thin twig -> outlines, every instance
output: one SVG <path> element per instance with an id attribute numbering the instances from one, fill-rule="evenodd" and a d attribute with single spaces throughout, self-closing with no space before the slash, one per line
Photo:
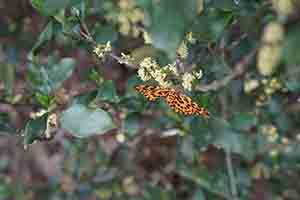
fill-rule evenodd
<path id="1" fill-rule="evenodd" d="M 230 187 L 232 198 L 230 199 L 234 200 L 238 200 L 238 193 L 236 181 L 233 170 L 231 157 L 230 150 L 226 148 L 225 149 L 226 162 L 229 178 L 230 183 Z"/>

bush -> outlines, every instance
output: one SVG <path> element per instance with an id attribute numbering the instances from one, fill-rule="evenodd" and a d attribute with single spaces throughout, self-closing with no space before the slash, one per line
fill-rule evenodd
<path id="1" fill-rule="evenodd" d="M 26 4 L 15 1 L 2 3 L 5 10 L 0 20 L 6 27 L 1 27 L 0 60 L 1 64 L 0 101 L 0 158 L 0 199 L 198 199 L 299 199 L 299 164 L 300 119 L 299 115 L 300 101 L 299 38 L 299 1 L 293 0 L 248 1 L 228 0 L 159 0 L 112 0 L 95 1 L 73 0 L 32 0 Z"/>

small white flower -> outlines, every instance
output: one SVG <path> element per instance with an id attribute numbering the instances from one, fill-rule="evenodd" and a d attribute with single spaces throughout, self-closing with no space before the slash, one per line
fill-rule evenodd
<path id="1" fill-rule="evenodd" d="M 142 79 L 140 80 L 146 81 L 151 79 L 151 75 L 147 72 L 146 72 L 145 68 L 141 67 L 138 69 L 138 76 Z"/>
<path id="2" fill-rule="evenodd" d="M 197 72 L 194 72 L 193 75 L 194 75 L 196 79 L 201 79 L 203 75 L 203 73 L 201 69 Z"/>
<path id="3" fill-rule="evenodd" d="M 182 79 L 182 84 L 183 88 L 189 91 L 191 91 L 192 87 L 192 81 L 196 78 L 191 74 L 186 72 L 186 73 L 183 74 Z"/>
<path id="4" fill-rule="evenodd" d="M 168 64 L 166 67 L 167 70 L 171 71 L 174 75 L 178 76 L 179 75 L 178 70 L 175 63 L 171 64 Z"/>

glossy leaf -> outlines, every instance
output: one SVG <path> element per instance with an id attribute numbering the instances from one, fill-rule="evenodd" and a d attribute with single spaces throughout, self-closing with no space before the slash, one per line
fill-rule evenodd
<path id="1" fill-rule="evenodd" d="M 46 26 L 41 34 L 40 34 L 38 39 L 31 51 L 29 55 L 28 56 L 29 60 L 33 60 L 34 55 L 42 48 L 44 44 L 48 42 L 52 39 L 54 32 L 54 22 L 52 21 L 50 21 Z"/>
<path id="2" fill-rule="evenodd" d="M 28 79 L 31 81 L 35 88 L 41 92 L 41 93 L 48 94 L 54 89 L 56 89 L 62 86 L 63 82 L 69 78 L 71 76 L 76 64 L 75 60 L 71 58 L 63 58 L 59 63 L 53 64 L 51 63 L 51 59 L 49 59 L 49 65 L 47 66 L 38 66 L 35 64 L 31 64 L 29 67 L 28 75 Z"/>
<path id="3" fill-rule="evenodd" d="M 24 142 L 25 147 L 30 144 L 31 144 L 36 140 L 40 139 L 44 134 L 46 129 L 46 124 L 48 116 L 49 115 L 45 114 L 44 115 L 35 119 L 32 119 L 27 122 L 25 128 L 23 132 L 24 138 L 23 140 Z"/>
<path id="4" fill-rule="evenodd" d="M 169 58 L 173 59 L 175 57 L 176 51 L 180 43 L 184 36 L 185 27 L 185 23 L 189 23 L 197 14 L 196 6 L 198 1 L 193 0 L 184 2 L 179 0 L 165 0 L 163 1 L 152 1 L 155 2 L 151 6 L 150 13 L 149 11 L 151 23 L 149 27 L 149 31 L 155 47 L 162 50 L 168 54 Z"/>
<path id="5" fill-rule="evenodd" d="M 81 137 L 82 138 L 92 136 L 92 135 L 103 134 L 112 129 L 116 127 L 109 114 L 105 111 L 99 108 L 95 109 L 91 109 L 81 104 L 74 104 L 66 110 L 61 114 L 60 121 L 62 128 L 64 128 L 68 130 L 71 134 L 77 137 Z"/>
<path id="6" fill-rule="evenodd" d="M 288 65 L 295 65 L 300 64 L 300 58 L 297 52 L 299 52 L 300 48 L 299 33 L 300 35 L 300 29 L 298 26 L 289 31 L 288 35 L 287 33 L 287 38 L 284 42 L 283 55 L 283 57 L 285 61 Z"/>

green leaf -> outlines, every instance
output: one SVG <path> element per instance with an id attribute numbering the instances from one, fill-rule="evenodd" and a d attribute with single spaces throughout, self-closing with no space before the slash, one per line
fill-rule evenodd
<path id="1" fill-rule="evenodd" d="M 206 200 L 205 196 L 202 190 L 200 189 L 199 188 L 193 196 L 192 200 Z"/>
<path id="2" fill-rule="evenodd" d="M 228 11 L 237 8 L 237 6 L 234 2 L 234 0 L 212 0 L 211 2 L 210 0 L 209 7 L 212 7 Z"/>
<path id="3" fill-rule="evenodd" d="M 176 197 L 174 191 L 168 191 L 164 190 L 157 186 L 152 186 L 154 185 L 147 184 L 145 187 L 144 200 L 151 200 L 155 199 L 166 200 L 171 200 L 176 199 Z"/>
<path id="4" fill-rule="evenodd" d="M 100 86 L 98 90 L 98 93 L 96 98 L 102 100 L 102 101 L 106 101 L 116 103 L 120 102 L 119 101 L 119 97 L 118 97 L 114 83 L 113 84 L 112 80 L 107 80 L 109 81 L 104 81 Z"/>
<path id="5" fill-rule="evenodd" d="M 36 55 L 43 45 L 51 40 L 53 36 L 54 32 L 54 25 L 53 21 L 50 21 L 44 29 L 42 33 L 40 34 L 38 39 L 28 56 L 28 59 L 32 61 L 34 56 L 35 55 Z"/>
<path id="6" fill-rule="evenodd" d="M 59 10 L 64 9 L 68 6 L 74 5 L 79 3 L 82 1 L 80 0 L 31 0 L 31 2 L 32 6 L 36 9 L 42 14 L 47 16 L 51 16 L 56 14 Z"/>
<path id="7" fill-rule="evenodd" d="M 36 101 L 37 99 L 38 103 L 42 105 L 43 107 L 48 108 L 50 104 L 50 97 L 47 95 L 45 95 L 41 93 L 36 92 L 38 93 L 35 93 Z"/>
<path id="8" fill-rule="evenodd" d="M 116 127 L 111 118 L 109 114 L 103 110 L 98 108 L 96 109 L 91 109 L 81 104 L 73 104 L 72 106 L 62 113 L 62 114 L 60 118 L 61 127 L 67 129 L 72 134 L 77 137 L 81 137 L 81 138 L 99 134 L 103 134 L 112 129 Z"/>
<path id="9" fill-rule="evenodd" d="M 300 92 L 300 82 L 296 80 L 289 80 L 291 81 L 286 81 L 285 84 L 289 91 L 296 92 Z"/>
<path id="10" fill-rule="evenodd" d="M 211 126 L 213 130 L 215 137 L 215 139 L 213 143 L 217 146 L 220 146 L 228 151 L 239 154 L 244 158 L 247 160 L 252 160 L 254 157 L 256 152 L 255 151 L 254 144 L 252 140 L 252 138 L 248 137 L 244 134 L 234 131 L 228 122 L 224 120 L 218 119 L 220 120 L 214 120 L 211 122 Z"/>
<path id="11" fill-rule="evenodd" d="M 253 114 L 245 113 L 235 113 L 233 117 L 230 122 L 231 126 L 235 129 L 240 130 L 249 130 L 249 129 L 257 124 L 257 120 Z"/>
<path id="12" fill-rule="evenodd" d="M 153 41 L 153 45 L 157 48 L 162 50 L 167 53 L 170 59 L 174 59 L 176 54 L 176 50 L 184 36 L 185 26 L 197 15 L 196 6 L 197 2 L 194 0 L 187 1 L 175 0 L 166 0 L 162 1 L 152 1 L 154 2 L 149 12 L 151 23 L 148 29 L 151 37 Z"/>
<path id="13" fill-rule="evenodd" d="M 23 132 L 24 137 L 23 142 L 24 140 L 24 146 L 26 146 L 33 143 L 36 140 L 40 139 L 43 135 L 46 129 L 46 125 L 48 116 L 49 115 L 45 114 L 44 115 L 38 118 L 29 120 L 26 124 L 25 128 Z"/>
<path id="14" fill-rule="evenodd" d="M 113 42 L 117 39 L 118 35 L 118 34 L 115 28 L 111 25 L 102 25 L 102 24 L 95 27 L 95 41 L 98 43 L 104 43 L 109 42 L 107 41 Z"/>
<path id="15" fill-rule="evenodd" d="M 52 66 L 51 65 L 49 69 L 47 69 L 47 73 L 49 78 L 49 84 L 52 90 L 60 87 L 66 79 L 67 79 L 71 76 L 76 63 L 74 59 L 72 58 L 63 58 L 59 63 Z"/>
<path id="16" fill-rule="evenodd" d="M 131 136 L 135 135 L 138 131 L 140 126 L 139 122 L 140 124 L 139 115 L 136 113 L 132 113 L 128 115 L 124 121 L 123 128 L 125 132 L 126 133 L 127 133 Z"/>
<path id="17" fill-rule="evenodd" d="M 287 35 L 283 49 L 283 58 L 287 64 L 288 65 L 295 65 L 300 64 L 300 58 L 298 54 L 298 53 L 300 50 L 300 42 L 299 37 L 300 33 L 300 29 L 297 25 L 297 27 L 291 30 Z"/>
<path id="18" fill-rule="evenodd" d="M 193 34 L 198 40 L 206 42 L 209 41 L 217 41 L 224 30 L 226 26 L 230 21 L 232 17 L 232 13 L 227 13 L 221 12 L 217 10 L 209 10 L 197 18 L 197 20 L 193 23 L 191 27 L 191 32 L 192 30 Z"/>
<path id="19" fill-rule="evenodd" d="M 31 81 L 35 88 L 44 94 L 48 94 L 54 89 L 56 89 L 62 86 L 63 82 L 68 79 L 71 75 L 74 69 L 76 63 L 74 59 L 70 58 L 63 58 L 59 63 L 46 66 L 38 66 L 34 64 L 29 65 L 28 77 L 29 81 Z M 50 65 L 53 59 L 48 58 Z"/>

